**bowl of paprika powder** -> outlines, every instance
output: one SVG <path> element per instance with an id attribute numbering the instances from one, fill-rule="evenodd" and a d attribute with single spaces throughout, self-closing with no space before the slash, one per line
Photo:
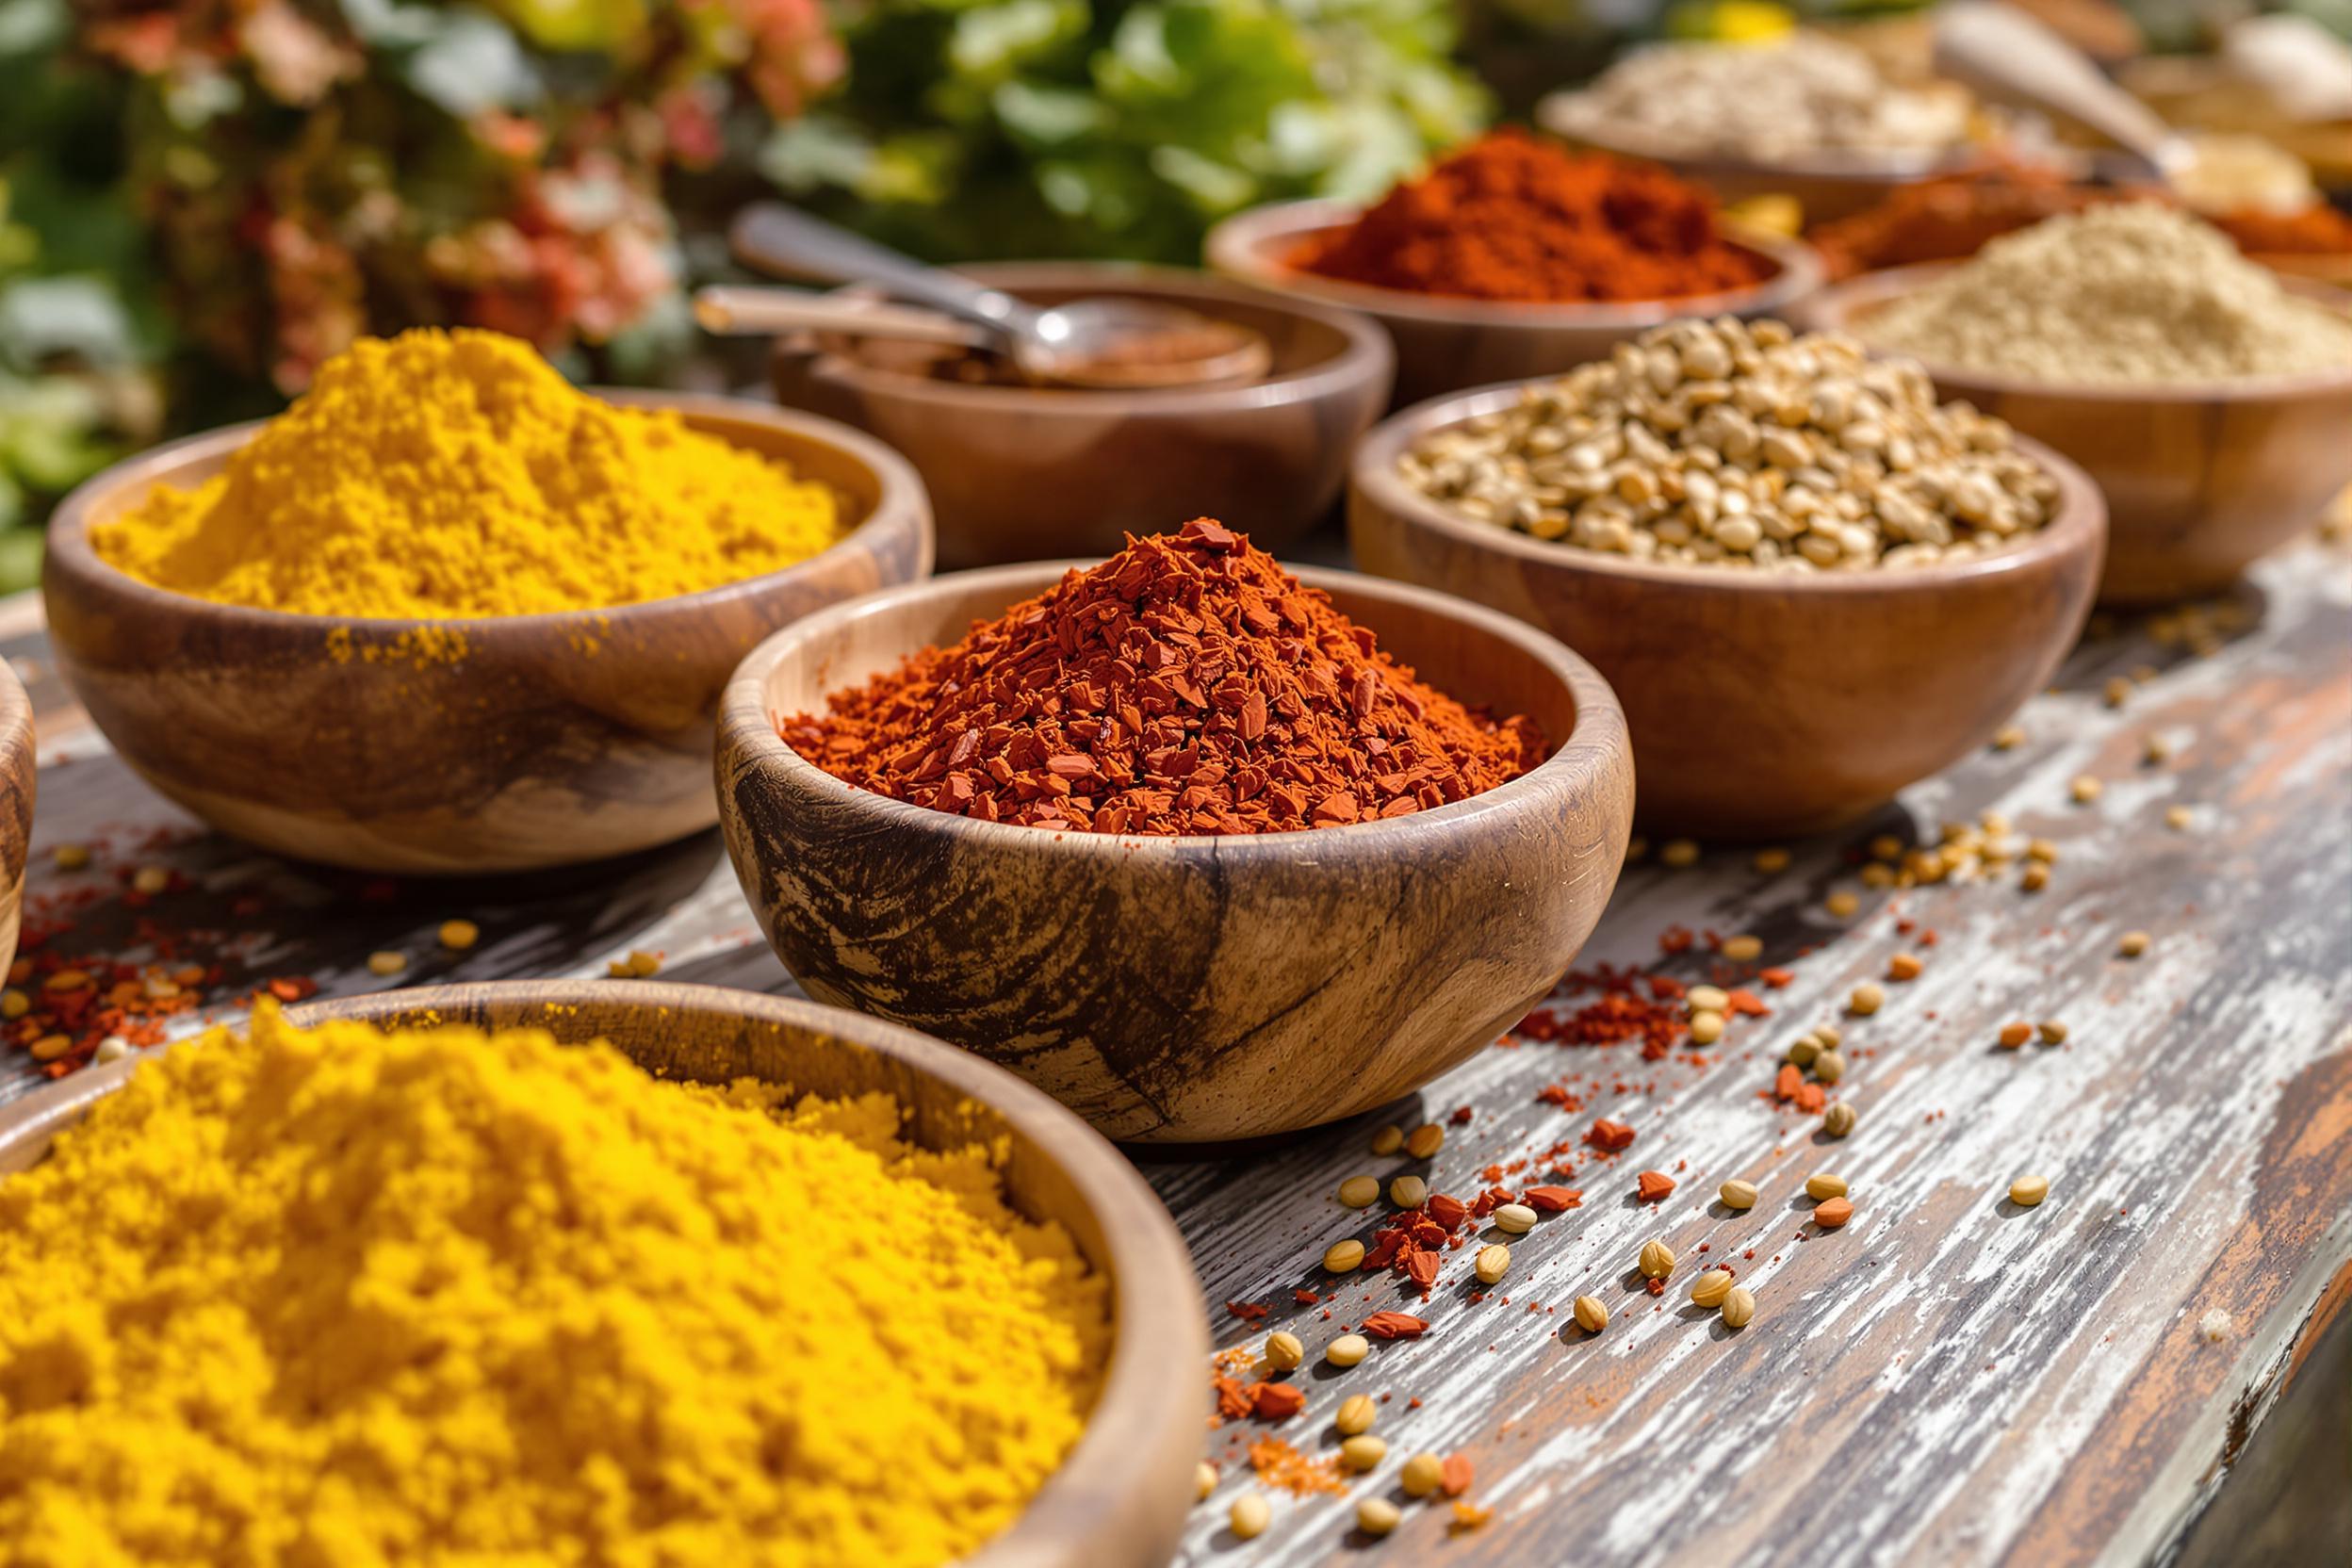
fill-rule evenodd
<path id="1" fill-rule="evenodd" d="M 718 795 L 730 857 L 770 942 L 809 995 L 932 1032 L 1024 1075 L 1118 1140 L 1209 1144 L 1288 1133 L 1354 1115 L 1411 1090 L 1490 1042 L 1564 973 L 1609 896 L 1629 829 L 1634 778 L 1623 716 L 1606 682 L 1582 660 L 1532 627 L 1429 591 L 1334 571 L 1284 572 L 1239 535 L 1202 520 L 1139 542 L 1108 564 L 1037 564 L 956 574 L 836 606 L 769 638 L 737 670 L 719 719 Z"/>
<path id="2" fill-rule="evenodd" d="M 1822 283 L 1821 264 L 1804 243 L 1737 228 L 1723 218 L 1710 195 L 1656 165 L 1599 153 L 1575 153 L 1545 139 L 1505 129 L 1469 145 L 1366 208 L 1331 201 L 1293 202 L 1253 208 L 1228 219 L 1210 231 L 1205 256 L 1214 270 L 1292 298 L 1351 307 L 1379 320 L 1396 345 L 1395 408 L 1477 385 L 1562 371 L 1608 355 L 1617 344 L 1676 316 L 1772 315 L 1813 292 Z"/>

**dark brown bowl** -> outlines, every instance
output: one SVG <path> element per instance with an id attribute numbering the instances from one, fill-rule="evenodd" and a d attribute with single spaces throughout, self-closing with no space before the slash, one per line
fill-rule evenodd
<path id="1" fill-rule="evenodd" d="M 2030 442 L 2025 449 L 2054 475 L 2063 492 L 2057 515 L 2040 533 L 2003 552 L 1951 566 L 1795 575 L 1649 563 L 1548 542 L 1462 516 L 1407 485 L 1396 473 L 1396 458 L 1429 432 L 1514 405 L 1524 389 L 1517 384 L 1427 403 L 1383 422 L 1359 449 L 1351 480 L 1349 543 L 1363 570 L 1458 594 L 1544 629 L 1592 662 L 1615 689 L 1629 722 L 1639 781 L 1638 814 L 1646 827 L 1715 841 L 1780 839 L 1843 825 L 1984 743 L 2026 699 L 2046 685 L 2086 620 L 2106 531 L 2099 492 L 2077 468 Z"/>
<path id="2" fill-rule="evenodd" d="M 1220 272 L 1288 299 L 1358 310 L 1378 321 L 1396 343 L 1396 373 L 1392 407 L 1493 382 L 1556 374 L 1608 356 L 1615 345 L 1666 321 L 1687 316 L 1762 316 L 1783 312 L 1820 286 L 1824 272 L 1812 249 L 1798 242 L 1742 234 L 1740 242 L 1776 264 L 1775 274 L 1750 288 L 1658 302 L 1539 304 L 1430 296 L 1333 280 L 1298 270 L 1289 262 L 1302 244 L 1352 221 L 1363 209 L 1347 204 L 1316 201 L 1263 206 L 1229 218 L 1212 229 L 1205 246 L 1210 266 Z"/>
<path id="3" fill-rule="evenodd" d="M 298 1024 L 347 1018 L 390 1027 L 442 1023 L 545 1028 L 569 1043 L 604 1038 L 656 1076 L 715 1085 L 747 1076 L 830 1098 L 887 1091 L 906 1113 L 906 1136 L 923 1148 L 1005 1138 L 1004 1185 L 1014 1207 L 1033 1220 L 1059 1222 L 1113 1288 L 1114 1339 L 1101 1391 L 1080 1441 L 1013 1525 L 962 1561 L 962 1568 L 1157 1568 L 1174 1552 L 1192 1496 L 1193 1471 L 1204 1446 L 1202 1369 L 1210 1350 L 1189 1254 L 1166 1210 L 1126 1160 L 1075 1118 L 1030 1086 L 962 1052 L 892 1024 L 808 1004 L 720 988 L 657 983 L 572 980 L 422 988 L 311 1004 L 288 1015 Z M 139 1057 L 85 1070 L 0 1109 L 0 1174 L 28 1168 L 56 1135 L 124 1083 Z"/>
<path id="4" fill-rule="evenodd" d="M 1072 563 L 967 572 L 874 595 L 790 627 L 751 653 L 729 688 L 720 721 L 719 792 L 727 847 L 753 909 L 785 965 L 811 995 L 934 1032 L 1022 1074 L 1117 1139 L 1199 1144 L 1290 1133 L 1386 1103 L 1482 1048 L 1555 985 L 1595 923 L 1616 877 L 1633 805 L 1630 760 L 1616 699 L 1590 666 L 1542 633 L 1458 599 L 1343 572 L 1298 572 L 1433 685 L 1477 706 L 1534 717 L 1558 749 L 1542 766 L 1494 790 L 1434 810 L 1349 826 L 1254 836 L 1157 838 L 1062 831 L 967 819 L 850 787 L 801 757 L 777 735 L 778 717 L 824 709 L 825 697 L 1051 586 Z"/>
<path id="5" fill-rule="evenodd" d="M 373 872 L 465 874 L 574 864 L 661 844 L 710 826 L 717 815 L 708 784 L 712 715 L 728 673 L 758 641 L 803 613 L 876 588 L 928 576 L 933 546 L 923 484 L 899 456 L 853 430 L 735 399 L 612 392 L 614 401 L 678 410 L 692 428 L 790 463 L 796 474 L 831 485 L 860 522 L 827 551 L 781 571 L 681 596 L 580 612 L 443 620 L 316 616 L 219 604 L 144 584 L 97 558 L 89 532 L 161 483 L 188 488 L 211 477 L 259 427 L 248 423 L 188 438 L 109 467 L 67 497 L 50 523 L 42 588 L 61 672 L 116 750 L 153 786 L 213 825 L 283 855 Z M 464 657 L 443 662 L 404 655 L 400 639 L 422 629 L 463 637 Z"/>
<path id="6" fill-rule="evenodd" d="M 30 699 L 12 669 L 0 660 L 0 972 L 13 961 L 20 933 L 24 890 L 38 784 L 37 743 Z"/>
<path id="7" fill-rule="evenodd" d="M 926 483 L 937 516 L 940 565 L 954 567 L 1117 552 L 1129 535 L 1163 531 L 1204 514 L 1247 533 L 1263 548 L 1281 551 L 1333 511 L 1346 480 L 1346 452 L 1386 405 L 1394 358 L 1377 326 L 1343 309 L 1284 299 L 1196 272 L 1120 264 L 1069 262 L 975 266 L 964 271 L 1041 304 L 1102 294 L 1166 300 L 1251 327 L 1267 336 L 1274 362 L 1268 377 L 1248 384 L 1127 392 L 962 384 L 867 363 L 805 336 L 783 340 L 774 367 L 777 400 L 867 431 L 905 455 Z"/>
<path id="8" fill-rule="evenodd" d="M 2255 560 L 2311 528 L 2336 494 L 2352 482 L 2352 363 L 2336 372 L 2144 387 L 2061 386 L 1928 363 L 1939 397 L 1966 400 L 2082 466 L 2105 497 L 2112 526 L 2099 598 L 2119 606 L 2155 603 L 2224 590 Z M 1921 287 L 1956 262 L 1866 273 L 1816 296 L 1800 313 L 1808 325 L 1866 336 L 1869 314 Z M 2352 316 L 2352 295 L 2309 280 L 2281 277 L 2287 289 Z"/>

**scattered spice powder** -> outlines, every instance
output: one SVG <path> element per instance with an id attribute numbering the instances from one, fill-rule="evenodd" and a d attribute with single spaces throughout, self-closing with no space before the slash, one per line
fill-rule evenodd
<path id="1" fill-rule="evenodd" d="M 1538 764 L 1545 751 L 1539 728 L 1524 717 L 1495 723 L 1428 686 L 1377 647 L 1374 633 L 1348 619 L 1241 536 L 1204 517 L 1171 534 L 1148 537 L 973 629 L 952 648 L 926 648 L 866 686 L 833 695 L 829 714 L 794 716 L 780 727 L 785 741 L 837 777 L 877 793 L 982 820 L 1100 832 L 1170 836 L 1248 834 L 1339 825 L 1432 808 L 1493 789 Z"/>

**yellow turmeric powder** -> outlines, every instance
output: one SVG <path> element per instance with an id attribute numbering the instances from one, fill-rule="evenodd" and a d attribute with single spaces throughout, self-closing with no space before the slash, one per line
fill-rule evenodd
<path id="1" fill-rule="evenodd" d="M 566 1050 L 543 1032 L 439 1028 L 387 1035 L 350 1022 L 300 1032 L 265 1009 L 241 1039 L 222 1028 L 144 1064 L 29 1172 L 0 1179 L 0 1564 L 81 1565 L 708 1564 L 939 1565 L 1006 1526 L 1072 1446 L 1095 1393 L 1108 1332 L 1106 1291 L 1059 1227 L 1023 1221 L 1001 1196 L 1001 1148 L 908 1149 L 887 1095 L 826 1102 L 746 1084 L 726 1092 L 657 1082 L 604 1044 Z"/>
<path id="2" fill-rule="evenodd" d="M 117 568 L 157 586 L 209 600 L 302 613 L 399 618 L 509 615 L 612 607 L 690 593 L 779 569 L 821 551 L 844 532 L 833 493 L 759 454 L 689 429 L 675 413 L 624 408 L 579 392 L 522 341 L 486 331 L 419 329 L 389 340 L 364 339 L 324 366 L 309 392 L 237 450 L 220 475 L 191 491 L 159 486 L 122 514 L 92 529 L 94 550 Z"/>

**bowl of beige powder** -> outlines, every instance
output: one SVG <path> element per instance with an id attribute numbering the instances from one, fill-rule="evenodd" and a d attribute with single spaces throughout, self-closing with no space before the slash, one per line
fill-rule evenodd
<path id="1" fill-rule="evenodd" d="M 1920 359 L 1942 397 L 1963 399 L 2079 463 L 2106 495 L 2112 531 L 2100 594 L 2103 603 L 2146 603 L 2219 590 L 2255 560 L 2311 526 L 2352 473 L 2352 294 L 2278 274 L 2246 258 L 2219 230 L 2176 208 L 2126 202 L 2058 217 L 1993 242 L 1969 262 L 1869 273 L 1820 295 L 1802 308 L 1810 324 L 1852 332 L 1875 350 Z"/>

